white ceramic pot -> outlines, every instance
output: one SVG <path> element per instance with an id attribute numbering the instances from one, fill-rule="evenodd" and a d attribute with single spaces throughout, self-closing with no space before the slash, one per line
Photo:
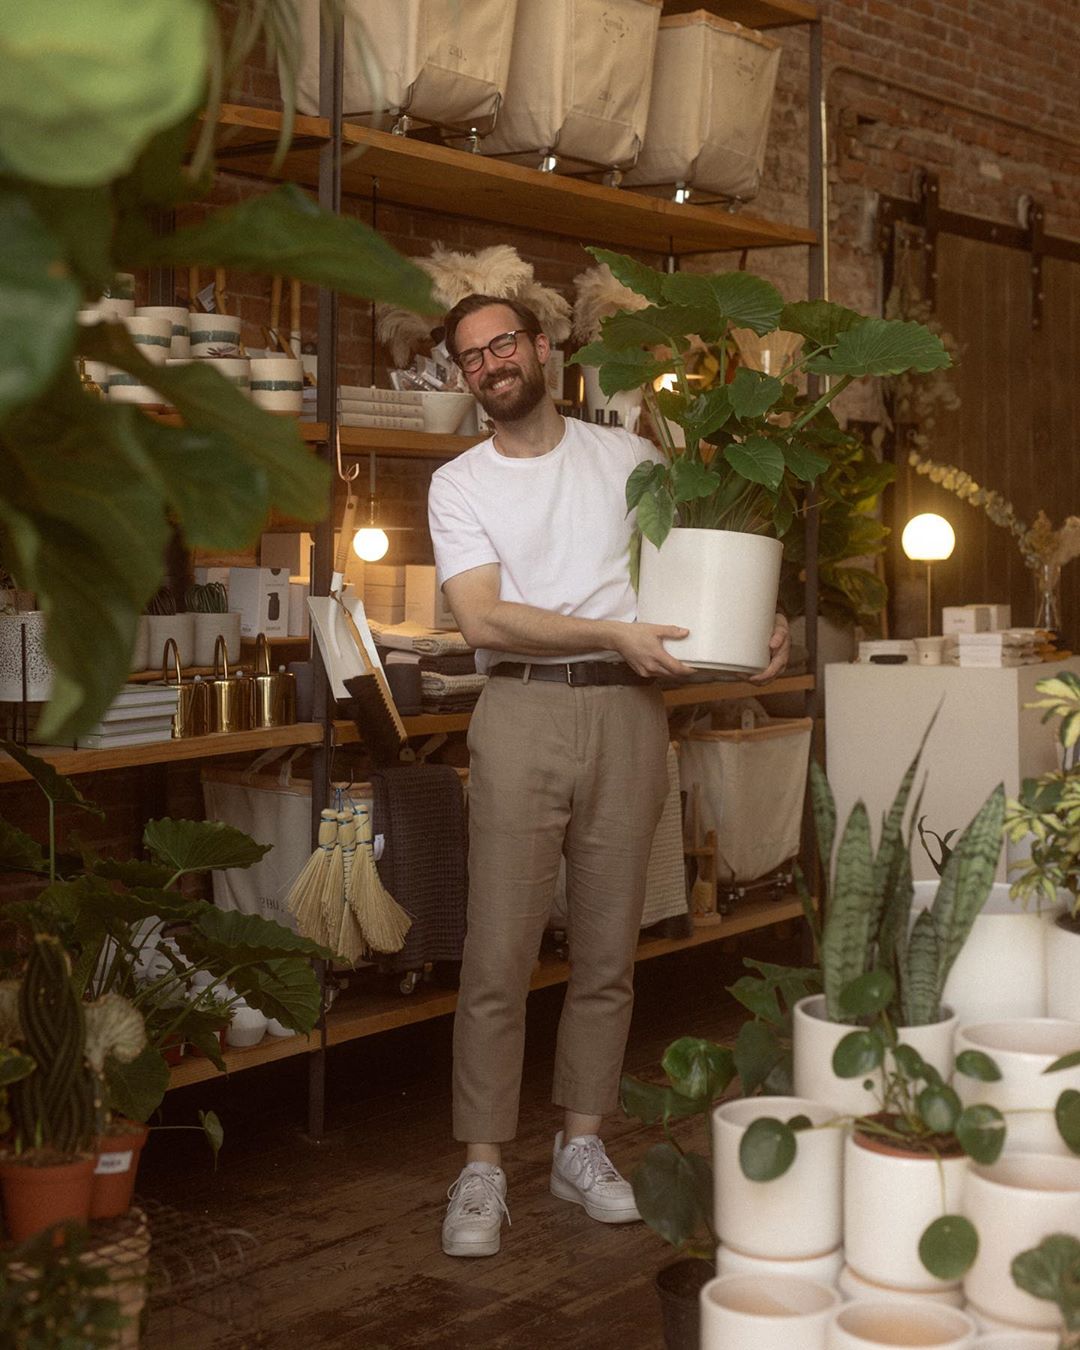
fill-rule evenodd
<path id="1" fill-rule="evenodd" d="M 226 1041 L 229 1046 L 236 1048 L 248 1048 L 258 1044 L 262 1039 L 266 1031 L 269 1019 L 260 1011 L 249 1006 L 242 1000 L 232 1008 L 229 1025 L 226 1030 Z"/>
<path id="2" fill-rule="evenodd" d="M 171 615 L 149 615 L 149 640 L 149 669 L 156 669 L 161 666 L 165 644 L 170 638 L 175 641 L 181 666 L 185 668 L 194 664 L 194 628 L 193 615 L 186 613 Z"/>
<path id="3" fill-rule="evenodd" d="M 1047 1015 L 1053 1018 L 1062 1018 L 1080 1022 L 1080 933 L 1052 922 L 1046 929 L 1047 999 Z"/>
<path id="4" fill-rule="evenodd" d="M 1009 899 L 1009 883 L 995 883 L 945 982 L 943 997 L 956 1012 L 960 1023 L 1019 1017 L 1041 1017 L 1046 1015 L 1046 950 L 1047 928 L 1058 908 L 1025 911 L 1021 905 Z M 932 905 L 938 882 L 916 882 L 912 916 Z"/>
<path id="5" fill-rule="evenodd" d="M 144 405 L 163 406 L 165 402 L 164 396 L 154 388 L 144 384 L 136 377 L 115 369 L 110 369 L 107 392 L 107 396 L 110 402 Z"/>
<path id="6" fill-rule="evenodd" d="M 1065 1154 L 1069 1151 L 1056 1126 L 1053 1110 L 1061 1091 L 1080 1088 L 1080 1066 L 1046 1075 L 1044 1071 L 1055 1059 L 1080 1048 L 1080 1025 L 1060 1019 L 1033 1018 L 977 1023 L 959 1027 L 956 1038 L 956 1053 L 969 1049 L 980 1051 L 992 1057 L 1002 1075 L 1000 1081 L 982 1082 L 957 1073 L 953 1085 L 965 1106 L 984 1103 L 995 1107 L 1006 1115 L 1005 1149 L 1009 1152 Z"/>
<path id="7" fill-rule="evenodd" d="M 778 1259 L 801 1259 L 833 1253 L 842 1243 L 842 1167 L 843 1129 L 839 1127 L 799 1131 L 796 1159 L 784 1175 L 766 1183 L 747 1179 L 740 1168 L 739 1149 L 748 1125 L 763 1117 L 775 1117 L 785 1121 L 797 1115 L 806 1115 L 815 1126 L 826 1126 L 838 1113 L 820 1102 L 794 1097 L 756 1097 L 725 1103 L 712 1113 L 715 1227 L 721 1241 L 747 1255 Z"/>
<path id="8" fill-rule="evenodd" d="M 297 414 L 302 410 L 303 392 L 303 370 L 300 361 L 282 356 L 276 357 L 252 358 L 250 362 L 250 389 L 253 402 L 266 410 Z"/>
<path id="9" fill-rule="evenodd" d="M 203 359 L 201 363 L 212 367 L 218 370 L 222 376 L 235 386 L 238 390 L 246 395 L 250 394 L 250 362 L 247 357 L 208 357 Z"/>
<path id="10" fill-rule="evenodd" d="M 235 357 L 241 354 L 241 319 L 235 316 L 189 312 L 190 354 L 195 357 Z"/>
<path id="11" fill-rule="evenodd" d="M 425 432 L 437 434 L 452 434 L 456 433 L 473 406 L 473 397 L 469 392 L 446 391 L 421 391 L 421 404 Z"/>
<path id="12" fill-rule="evenodd" d="M 182 358 L 190 355 L 189 311 L 185 307 L 177 306 L 146 306 L 136 309 L 136 317 L 145 317 L 166 320 L 170 326 L 170 346 L 168 354 L 170 358 Z"/>
<path id="13" fill-rule="evenodd" d="M 113 370 L 107 363 L 88 360 L 83 360 L 83 370 L 87 379 L 93 382 L 98 388 L 103 396 L 107 396 L 109 380 Z"/>
<path id="14" fill-rule="evenodd" d="M 212 613 L 195 612 L 191 616 L 193 623 L 193 664 L 197 667 L 212 667 L 214 663 L 216 644 L 219 635 L 224 637 L 228 660 L 232 663 L 239 662 L 241 639 L 241 616 L 240 612 Z"/>
<path id="15" fill-rule="evenodd" d="M 1038 1154 L 1007 1154 L 989 1167 L 971 1163 L 964 1191 L 963 1212 L 979 1233 L 979 1248 L 975 1261 L 963 1279 L 964 1291 L 974 1311 L 1017 1328 L 1050 1329 L 1062 1326 L 1061 1313 L 1052 1301 L 1034 1298 L 1016 1285 L 1011 1276 L 1011 1262 L 1021 1252 L 1037 1246 L 1045 1236 L 1056 1233 L 1080 1234 L 1080 1158 Z"/>
<path id="16" fill-rule="evenodd" d="M 974 1344 L 977 1329 L 973 1319 L 962 1310 L 915 1300 L 883 1300 L 879 1302 L 858 1300 L 844 1305 L 830 1324 L 826 1340 L 826 1350 L 898 1350 L 905 1347 L 931 1347 L 935 1350 L 966 1350 Z"/>
<path id="17" fill-rule="evenodd" d="M 103 297 L 96 302 L 95 307 L 101 319 L 113 322 L 120 321 L 134 316 L 135 304 L 133 299 L 126 298 Z"/>
<path id="18" fill-rule="evenodd" d="M 844 1263 L 843 1247 L 819 1256 L 794 1260 L 773 1259 L 751 1256 L 721 1242 L 717 1248 L 717 1275 L 746 1274 L 795 1277 L 834 1286 Z"/>
<path id="19" fill-rule="evenodd" d="M 170 354 L 172 335 L 172 326 L 169 319 L 158 316 L 136 316 L 124 318 L 124 324 L 134 344 L 145 359 L 156 365 L 163 365 Z"/>
<path id="20" fill-rule="evenodd" d="M 846 1262 L 860 1278 L 895 1289 L 922 1292 L 958 1287 L 959 1281 L 941 1281 L 929 1273 L 920 1260 L 918 1246 L 925 1229 L 945 1213 L 960 1214 L 967 1160 L 964 1156 L 939 1160 L 929 1155 L 902 1154 L 875 1140 L 872 1144 L 852 1133 L 845 1143 L 844 1170 L 844 1225 Z"/>
<path id="21" fill-rule="evenodd" d="M 639 424 L 643 395 L 641 389 L 623 391 L 609 396 L 604 394 L 600 386 L 598 367 L 586 366 L 581 368 L 584 379 L 585 400 L 590 421 L 595 421 L 598 410 L 604 412 L 607 419 L 613 411 L 618 414 L 620 424 L 632 433 L 636 432 Z"/>
<path id="22" fill-rule="evenodd" d="M 837 1277 L 836 1286 L 846 1300 L 853 1301 L 857 1299 L 885 1301 L 912 1300 L 927 1301 L 953 1307 L 963 1307 L 965 1302 L 962 1287 L 953 1287 L 921 1292 L 896 1289 L 864 1279 L 845 1263 Z"/>
<path id="23" fill-rule="evenodd" d="M 133 672 L 140 672 L 150 669 L 149 652 L 149 615 L 139 615 L 137 620 L 129 670 Z"/>
<path id="24" fill-rule="evenodd" d="M 1057 1333 L 1020 1330 L 1004 1330 L 991 1332 L 977 1337 L 974 1343 L 974 1350 L 1058 1350 L 1060 1342 Z M 980 1321 L 976 1313 L 975 1320 Z"/>
<path id="25" fill-rule="evenodd" d="M 832 1022 L 825 1015 L 825 995 L 813 995 L 796 1003 L 793 1020 L 793 1070 L 795 1095 L 826 1104 L 839 1113 L 855 1115 L 872 1113 L 880 1109 L 881 1069 L 870 1078 L 877 1086 L 877 1092 L 864 1088 L 864 1077 L 845 1079 L 836 1076 L 832 1067 L 832 1055 L 840 1041 L 855 1028 L 851 1025 Z M 946 1079 L 952 1071 L 952 1048 L 957 1020 L 951 1009 L 946 1007 L 947 1018 L 926 1026 L 898 1029 L 900 1041 L 911 1046 Z"/>
<path id="26" fill-rule="evenodd" d="M 779 1350 L 824 1350 L 826 1326 L 841 1300 L 837 1292 L 824 1284 L 787 1277 L 743 1275 L 727 1275 L 711 1280 L 703 1286 L 700 1295 L 701 1325 L 700 1350 Z"/>
<path id="27" fill-rule="evenodd" d="M 724 530 L 674 528 L 659 550 L 646 539 L 642 544 L 637 616 L 642 622 L 680 626 L 690 630 L 687 638 L 664 643 L 670 653 L 691 666 L 747 674 L 759 672 L 769 663 L 769 640 L 774 629 L 782 547 L 781 541 L 764 536 Z"/>
<path id="28" fill-rule="evenodd" d="M 51 692 L 54 668 L 45 648 L 46 636 L 44 611 L 33 610 L 0 615 L 0 701 L 20 702 L 24 698 L 23 675 L 23 634 L 25 634 L 25 657 L 26 671 L 25 698 L 29 701 L 47 701 Z"/>
<path id="29" fill-rule="evenodd" d="M 268 1020 L 266 1028 L 266 1034 L 279 1038 L 287 1038 L 297 1034 L 295 1030 L 286 1026 L 276 1018 L 272 1018 Z"/>

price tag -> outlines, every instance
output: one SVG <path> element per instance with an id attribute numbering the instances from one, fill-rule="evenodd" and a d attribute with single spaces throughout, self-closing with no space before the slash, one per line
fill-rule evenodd
<path id="1" fill-rule="evenodd" d="M 95 1175 L 107 1175 L 125 1173 L 131 1169 L 133 1154 L 131 1150 L 118 1152 L 104 1153 L 99 1156 L 97 1165 L 95 1169 Z"/>

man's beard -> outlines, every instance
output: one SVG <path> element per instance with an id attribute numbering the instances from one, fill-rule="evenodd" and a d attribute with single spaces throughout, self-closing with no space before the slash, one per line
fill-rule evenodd
<path id="1" fill-rule="evenodd" d="M 546 384 L 542 367 L 538 363 L 527 368 L 519 367 L 514 368 L 518 378 L 503 391 L 495 393 L 489 388 L 482 385 L 475 390 L 475 396 L 483 409 L 495 422 L 512 422 L 522 419 L 534 410 L 546 395 Z M 488 378 L 492 380 L 499 378 L 505 372 L 500 372 Z"/>

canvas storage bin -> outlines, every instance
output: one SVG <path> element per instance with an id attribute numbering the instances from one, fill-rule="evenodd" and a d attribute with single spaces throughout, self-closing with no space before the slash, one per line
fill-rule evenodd
<path id="1" fill-rule="evenodd" d="M 641 147 L 647 120 L 654 51 L 662 0 L 519 0 L 505 102 L 494 130 L 481 146 L 483 153 L 526 156 L 534 164 L 538 153 L 552 152 L 561 159 L 611 167 L 632 165 Z"/>
<path id="2" fill-rule="evenodd" d="M 682 185 L 727 198 L 748 199 L 757 193 L 762 171 L 780 55 L 779 43 L 750 29 L 699 10 L 691 14 L 666 16 L 660 22 L 648 119 L 642 151 L 634 170 L 625 177 L 627 185 Z"/>
<path id="3" fill-rule="evenodd" d="M 768 874 L 798 853 L 812 724 L 811 718 L 775 719 L 749 730 L 692 731 L 682 743 L 679 759 L 682 789 L 690 796 L 697 784 L 701 831 L 715 830 L 717 875 L 720 881 L 748 882 Z"/>
<path id="4" fill-rule="evenodd" d="M 378 126 L 391 123 L 401 112 L 443 128 L 487 131 L 498 114 L 506 86 L 517 0 L 345 0 L 344 115 Z M 297 102 L 300 112 L 317 113 L 319 98 L 319 38 L 320 0 L 298 0 L 303 58 L 298 75 Z M 374 91 L 365 67 L 365 59 L 380 72 L 382 88 Z"/>

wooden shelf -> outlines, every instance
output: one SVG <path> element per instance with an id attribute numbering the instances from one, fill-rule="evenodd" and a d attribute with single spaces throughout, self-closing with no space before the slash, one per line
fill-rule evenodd
<path id="1" fill-rule="evenodd" d="M 382 980 L 378 989 L 369 989 L 377 977 L 362 970 L 352 977 L 355 987 L 343 992 L 326 1018 L 326 1044 L 332 1046 L 452 1013 L 458 1000 L 456 990 L 421 984 L 412 995 L 388 993 Z M 798 898 L 746 901 L 734 913 L 715 922 L 702 923 L 685 939 L 643 938 L 637 947 L 636 963 L 712 943 L 803 916 Z M 256 1047 L 225 1051 L 227 1072 L 236 1072 L 320 1048 L 316 1037 L 295 1036 L 287 1039 L 267 1037 Z M 186 1058 L 171 1070 L 170 1089 L 214 1078 L 219 1072 L 207 1058 Z M 530 985 L 532 991 L 567 982 L 570 963 L 545 953 L 534 970 Z"/>
<path id="2" fill-rule="evenodd" d="M 815 232 L 719 208 L 684 204 L 534 169 L 360 126 L 344 126 L 345 161 L 342 171 L 342 192 L 370 198 L 377 180 L 379 201 L 614 246 L 676 255 L 747 248 L 803 245 L 816 242 Z M 226 143 L 221 164 L 238 172 L 261 176 L 269 174 L 280 113 L 227 104 L 219 117 Z M 322 119 L 302 118 L 299 137 L 274 176 L 315 187 L 318 181 L 319 137 L 326 124 Z M 779 13 L 788 5 L 769 5 Z"/>
<path id="3" fill-rule="evenodd" d="M 803 0 L 664 0 L 663 11 L 665 15 L 685 13 L 702 9 L 717 16 L 756 29 L 797 25 L 816 21 L 819 17 L 816 5 Z"/>

